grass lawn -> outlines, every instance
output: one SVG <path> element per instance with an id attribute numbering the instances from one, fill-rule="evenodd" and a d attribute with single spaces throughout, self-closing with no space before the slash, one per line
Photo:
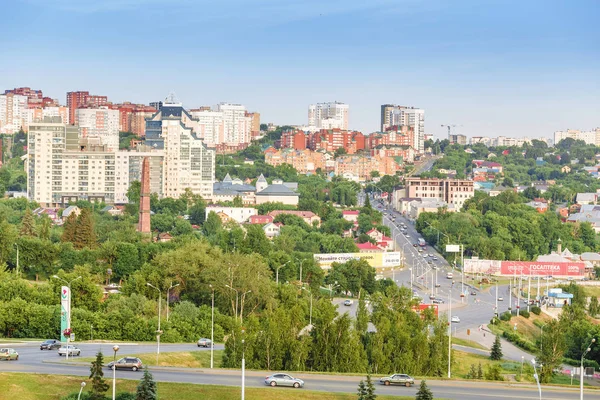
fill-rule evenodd
<path id="1" fill-rule="evenodd" d="M 584 286 L 586 296 L 591 297 L 600 297 L 600 286 Z"/>
<path id="2" fill-rule="evenodd" d="M 77 392 L 82 381 L 82 377 L 62 376 L 58 379 L 53 375 L 14 373 L 0 373 L 0 391 L 3 399 L 34 400 L 59 400 L 70 393 Z M 195 400 L 200 399 L 209 400 L 234 399 L 240 397 L 240 389 L 235 387 L 170 383 L 158 383 L 158 392 L 161 400 Z M 356 394 L 343 394 L 282 388 L 247 388 L 245 395 L 247 400 L 277 400 L 283 397 L 287 400 L 347 400 L 356 399 Z M 117 379 L 117 392 L 127 391 L 135 393 L 138 381 Z M 386 396 L 378 395 L 377 398 L 383 400 L 408 400 L 414 398 L 405 396 Z M 88 391 L 91 386 L 89 380 L 84 379 L 88 384 L 84 390 Z"/>
<path id="3" fill-rule="evenodd" d="M 453 363 L 452 372 L 454 377 L 466 378 L 471 367 L 474 363 L 476 371 L 480 362 L 484 373 L 484 375 L 487 368 L 492 365 L 500 365 L 502 374 L 519 374 L 521 363 L 516 362 L 500 360 L 502 361 L 493 361 L 487 356 L 473 354 L 455 350 L 453 352 Z"/>
<path id="4" fill-rule="evenodd" d="M 484 350 L 489 350 L 484 346 L 479 343 L 476 342 L 471 340 L 454 337 L 452 339 L 452 344 L 455 344 L 474 348 Z"/>
<path id="5" fill-rule="evenodd" d="M 160 354 L 159 361 L 159 366 L 195 368 L 210 368 L 210 351 L 191 351 L 189 352 L 166 352 Z M 144 365 L 156 366 L 156 353 L 144 353 L 140 354 L 126 355 L 129 357 L 139 357 Z M 214 350 L 214 366 L 218 368 L 222 362 L 223 350 Z M 69 362 L 91 362 L 95 360 L 95 357 L 70 357 Z M 105 355 L 104 361 L 106 365 L 113 360 L 112 356 Z M 117 359 L 121 358 L 117 353 Z"/>

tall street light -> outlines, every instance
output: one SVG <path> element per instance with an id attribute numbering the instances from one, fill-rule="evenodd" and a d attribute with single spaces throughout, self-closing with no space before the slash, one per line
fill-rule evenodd
<path id="1" fill-rule="evenodd" d="M 451 327 L 452 321 L 451 317 L 452 313 L 452 308 L 451 297 L 452 287 L 450 287 L 448 296 L 449 302 L 449 312 L 448 316 L 449 320 L 448 325 L 449 331 L 449 335 L 448 356 L 448 369 L 447 374 L 449 380 L 451 377 L 451 343 L 452 339 L 451 332 Z"/>
<path id="2" fill-rule="evenodd" d="M 241 366 L 242 372 L 242 386 L 241 399 L 244 400 L 245 398 L 245 341 L 246 340 L 242 339 L 242 352 L 243 350 L 242 358 L 242 362 Z M 245 329 L 240 332 L 242 333 L 242 337 L 244 337 Z"/>
<path id="3" fill-rule="evenodd" d="M 587 348 L 583 353 L 581 359 L 580 381 L 580 400 L 583 400 L 583 386 L 584 366 L 584 358 L 591 350 L 592 345 L 593 345 L 597 339 L 593 338 L 590 344 Z"/>
<path id="4" fill-rule="evenodd" d="M 303 264 L 306 260 L 307 259 L 302 259 L 300 263 L 300 275 L 299 277 L 300 285 L 302 285 L 302 270 Z M 299 259 L 296 260 L 300 261 Z"/>
<path id="5" fill-rule="evenodd" d="M 169 317 L 169 303 L 170 297 L 169 299 L 170 294 L 170 290 L 180 285 L 179 283 L 174 285 L 171 283 L 170 287 L 167 290 L 167 313 L 166 318 L 168 323 Z"/>
<path id="6" fill-rule="evenodd" d="M 159 305 L 158 314 L 158 328 L 156 334 L 157 332 L 157 354 L 156 363 L 158 366 L 159 360 L 160 349 L 161 323 L 161 307 L 162 291 L 158 288 L 151 284 L 151 283 L 147 282 L 147 285 L 155 289 L 159 292 L 159 302 L 158 307 Z"/>
<path id="7" fill-rule="evenodd" d="M 16 273 L 17 279 L 19 276 L 19 247 L 18 243 L 13 244 L 16 246 L 17 253 L 16 266 Z"/>
<path id="8" fill-rule="evenodd" d="M 211 354 L 210 367 L 212 370 L 213 366 L 213 363 L 214 357 L 213 353 L 214 349 L 214 288 L 211 283 L 209 286 L 210 286 L 212 292 L 211 311 Z"/>
<path id="9" fill-rule="evenodd" d="M 287 265 L 291 260 L 277 267 L 276 268 L 276 283 L 278 286 L 278 281 L 279 269 Z"/>
<path id="10" fill-rule="evenodd" d="M 78 396 L 78 400 L 82 399 L 81 398 L 81 394 L 83 389 L 86 385 L 86 382 L 81 382 L 81 385 L 80 390 Z"/>
<path id="11" fill-rule="evenodd" d="M 112 370 L 113 368 L 113 381 L 112 400 L 115 400 L 116 398 L 116 355 L 119 349 L 119 345 L 114 345 L 113 348 L 114 353 Z"/>
<path id="12" fill-rule="evenodd" d="M 309 324 L 312 328 L 312 315 L 313 301 L 313 297 L 312 290 L 309 290 L 304 287 L 302 287 L 302 290 L 308 291 L 310 295 L 310 299 L 309 318 Z"/>
<path id="13" fill-rule="evenodd" d="M 538 388 L 539 394 L 539 398 L 540 400 L 542 399 L 542 395 L 540 382 L 539 377 L 537 373 L 536 366 L 536 361 L 534 357 L 531 361 L 532 364 L 534 369 L 534 377 L 536 381 Z M 542 368 L 542 366 L 540 363 L 540 367 Z"/>
<path id="14" fill-rule="evenodd" d="M 540 351 L 544 350 L 543 349 L 543 329 L 548 323 L 544 324 L 540 327 L 541 334 L 540 332 Z"/>

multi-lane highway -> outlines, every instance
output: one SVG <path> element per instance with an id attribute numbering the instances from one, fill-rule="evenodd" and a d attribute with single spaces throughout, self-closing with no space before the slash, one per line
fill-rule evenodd
<path id="1" fill-rule="evenodd" d="M 505 383 L 428 380 L 428 385 L 435 396 L 447 399 L 473 400 L 514 398 L 523 399 L 538 399 L 537 389 L 532 385 L 522 385 Z M 53 351 L 40 351 L 37 342 L 27 344 L 12 344 L 20 353 L 19 361 L 0 362 L 0 372 L 18 372 L 69 375 L 87 377 L 89 373 L 89 365 L 77 362 L 77 357 L 74 364 L 68 364 Z M 234 386 L 240 386 L 241 382 L 240 370 L 150 367 L 156 381 Z M 293 375 L 306 381 L 305 389 L 329 392 L 355 393 L 362 376 L 349 376 L 300 373 Z M 577 390 L 566 388 L 543 388 L 543 398 L 549 400 L 567 400 L 580 398 Z M 266 387 L 263 378 L 273 372 L 263 371 L 246 371 L 246 386 L 271 390 L 281 390 L 283 394 L 287 389 Z M 96 351 L 102 350 L 108 359 L 112 358 L 112 344 L 80 344 L 84 356 L 93 356 Z M 389 387 L 377 385 L 377 394 L 392 395 L 415 396 L 417 388 Z M 119 355 L 153 352 L 157 347 L 147 344 L 135 345 L 122 344 Z M 198 349 L 192 344 L 162 345 L 162 351 L 209 351 L 209 349 Z M 116 375 L 120 379 L 140 379 L 142 373 L 118 370 Z M 600 398 L 600 394 L 586 390 L 586 398 Z"/>

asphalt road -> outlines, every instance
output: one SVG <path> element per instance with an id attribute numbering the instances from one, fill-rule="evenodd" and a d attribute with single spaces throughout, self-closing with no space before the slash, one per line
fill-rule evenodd
<path id="1" fill-rule="evenodd" d="M 428 385 L 436 397 L 461 400 L 502 399 L 510 398 L 523 399 L 538 399 L 537 389 L 532 385 L 511 385 L 506 383 L 441 381 L 429 380 Z M 233 386 L 241 387 L 241 372 L 237 370 L 221 370 L 155 367 L 150 367 L 155 379 L 162 382 L 171 382 Z M 81 376 L 87 378 L 89 371 L 89 365 L 69 365 L 62 362 L 49 360 L 32 365 L 28 360 L 36 351 L 45 354 L 45 358 L 55 352 L 40 352 L 39 348 L 32 345 L 20 345 L 19 350 L 21 356 L 19 361 L 0 362 L 0 372 L 18 372 Z M 363 377 L 299 373 L 293 376 L 306 380 L 305 389 L 329 392 L 355 393 L 359 382 Z M 260 388 L 267 390 L 281 390 L 283 397 L 286 390 L 295 389 L 265 387 L 264 378 L 273 372 L 259 371 L 246 371 L 246 386 Z M 567 400 L 579 398 L 579 391 L 572 389 L 542 388 L 544 400 Z M 377 385 L 377 394 L 415 396 L 418 387 L 401 387 Z M 116 375 L 120 379 L 140 380 L 141 372 L 123 371 L 119 370 Z M 586 390 L 585 399 L 600 399 L 600 393 Z M 174 345 L 167 350 L 172 351 L 179 347 L 187 349 L 187 345 Z M 147 351 L 146 345 L 140 345 L 141 351 Z M 127 351 L 136 346 L 125 346 Z M 107 344 L 104 350 L 108 351 L 111 347 Z M 96 349 L 89 348 L 90 353 Z"/>

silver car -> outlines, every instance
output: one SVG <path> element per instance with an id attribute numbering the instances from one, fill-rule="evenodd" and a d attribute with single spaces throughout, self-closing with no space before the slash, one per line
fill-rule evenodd
<path id="1" fill-rule="evenodd" d="M 58 350 L 58 355 L 61 356 L 66 356 L 67 352 L 68 351 L 68 355 L 71 356 L 80 356 L 81 351 L 78 347 L 70 345 L 68 345 L 68 350 L 66 346 L 61 346 Z"/>
<path id="2" fill-rule="evenodd" d="M 392 384 L 398 384 L 403 385 L 407 387 L 409 387 L 415 383 L 414 379 L 408 375 L 404 374 L 394 374 L 394 375 L 382 378 L 378 381 L 382 384 L 388 386 Z"/>
<path id="3" fill-rule="evenodd" d="M 295 378 L 287 374 L 283 373 L 276 373 L 265 378 L 265 384 L 273 387 L 278 386 L 287 386 L 291 387 L 298 388 L 304 387 L 304 381 L 300 379 Z"/>
<path id="4" fill-rule="evenodd" d="M 212 342 L 210 339 L 204 338 L 202 338 L 197 341 L 197 346 L 199 347 L 203 347 L 207 348 L 211 346 Z"/>

